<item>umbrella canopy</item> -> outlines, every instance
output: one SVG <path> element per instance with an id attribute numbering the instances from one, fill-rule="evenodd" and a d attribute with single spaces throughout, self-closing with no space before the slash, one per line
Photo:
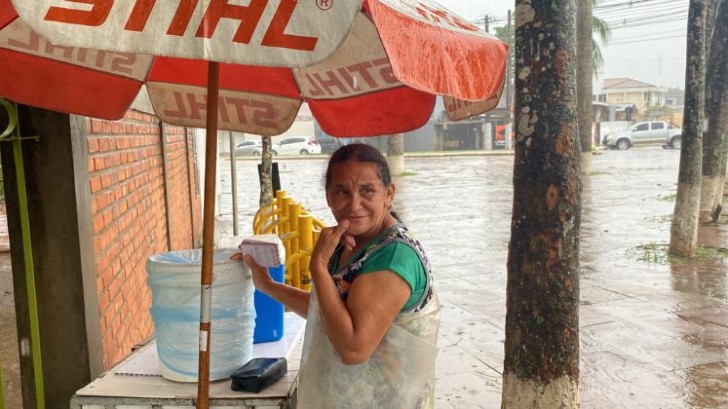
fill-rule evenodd
<path id="1" fill-rule="evenodd" d="M 317 7 L 315 2 L 282 1 L 275 9 L 272 2 L 253 2 L 246 8 L 209 2 L 209 6 L 183 9 L 195 2 L 97 2 L 91 7 L 56 6 L 53 0 L 0 0 L 0 54 L 7 74 L 0 77 L 0 95 L 25 104 L 66 112 L 108 119 L 121 118 L 144 83 L 159 119 L 173 125 L 204 128 L 206 122 L 207 60 L 220 61 L 218 128 L 263 135 L 278 135 L 290 128 L 303 101 L 307 102 L 315 119 L 327 134 L 348 137 L 380 135 L 404 132 L 421 127 L 431 117 L 437 95 L 444 96 L 447 115 L 454 121 L 486 112 L 496 106 L 504 81 L 507 45 L 434 3 L 422 0 L 385 0 L 326 2 L 331 8 Z M 201 22 L 207 17 L 214 20 L 207 29 Z"/>
<path id="2" fill-rule="evenodd" d="M 490 110 L 497 104 L 503 84 L 508 46 L 429 0 L 308 1 L 288 0 L 250 0 L 247 6 L 230 4 L 223 0 L 160 2 L 153 0 L 117 1 L 99 0 L 0 0 L 0 58 L 4 75 L 0 75 L 0 95 L 20 103 L 73 114 L 109 119 L 122 117 L 141 88 L 145 84 L 158 117 L 169 124 L 207 129 L 203 221 L 198 408 L 209 407 L 209 351 L 217 128 L 267 135 L 278 135 L 290 127 L 302 102 L 306 100 L 322 129 L 330 135 L 352 137 L 400 133 L 420 127 L 431 117 L 437 95 L 444 95 L 447 112 L 454 121 Z"/>

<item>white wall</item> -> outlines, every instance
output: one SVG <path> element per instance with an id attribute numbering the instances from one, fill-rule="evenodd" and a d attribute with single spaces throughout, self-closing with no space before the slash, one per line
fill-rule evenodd
<path id="1" fill-rule="evenodd" d="M 625 130 L 632 124 L 628 121 L 601 121 L 600 124 L 599 141 L 602 141 L 604 137 L 608 134 Z"/>

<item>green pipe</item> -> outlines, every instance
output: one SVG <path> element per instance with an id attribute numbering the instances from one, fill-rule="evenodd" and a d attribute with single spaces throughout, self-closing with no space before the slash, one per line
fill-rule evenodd
<path id="1" fill-rule="evenodd" d="M 13 153 L 15 162 L 21 230 L 24 267 L 25 268 L 31 338 L 31 350 L 35 385 L 36 405 L 37 409 L 45 409 L 44 386 L 40 342 L 40 328 L 39 324 L 35 277 L 28 208 L 27 194 L 22 151 L 22 141 L 17 119 L 17 108 L 6 100 L 0 99 L 0 103 L 8 112 L 13 129 L 3 132 L 3 136 L 12 132 Z"/>

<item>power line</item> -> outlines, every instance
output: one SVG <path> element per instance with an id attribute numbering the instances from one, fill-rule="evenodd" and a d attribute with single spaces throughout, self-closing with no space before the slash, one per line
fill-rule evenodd
<path id="1" fill-rule="evenodd" d="M 662 29 L 659 33 L 643 33 L 626 36 L 621 36 L 616 40 L 608 41 L 605 45 L 613 45 L 628 44 L 643 41 L 654 41 L 677 38 L 684 38 L 686 34 L 688 7 L 688 0 L 619 0 L 600 4 L 594 7 L 594 15 L 605 23 L 612 32 L 628 29 L 643 28 L 674 23 L 686 23 L 669 30 Z M 487 17 L 490 32 L 496 27 L 503 27 L 507 21 L 507 17 L 498 17 L 491 15 L 485 15 L 471 22 L 482 27 L 484 27 Z"/>
<path id="2" fill-rule="evenodd" d="M 621 1 L 610 2 L 606 2 L 598 3 L 594 8 L 595 10 L 599 9 L 624 8 L 629 8 L 647 3 L 653 4 L 658 3 L 672 3 L 685 2 L 682 0 L 630 0 L 625 1 L 623 0 Z"/>
<path id="3" fill-rule="evenodd" d="M 626 27 L 638 27 L 657 23 L 687 20 L 688 0 L 621 0 L 599 4 L 594 7 L 594 15 L 608 24 L 612 30 Z M 487 17 L 490 28 L 503 26 L 507 24 L 507 16 L 500 16 L 485 14 L 469 21 L 473 24 L 483 27 Z"/>
<path id="4" fill-rule="evenodd" d="M 594 7 L 594 13 L 599 15 L 610 16 L 626 14 L 637 14 L 650 13 L 662 10 L 666 7 L 675 7 L 688 9 L 688 0 L 640 0 L 642 1 L 623 2 L 607 4 L 599 4 Z"/>
<path id="5" fill-rule="evenodd" d="M 645 42 L 662 40 L 676 38 L 685 38 L 685 33 L 680 35 L 676 35 L 659 37 L 651 38 L 640 37 L 639 39 L 624 41 L 610 42 L 606 44 L 607 46 L 618 45 L 628 44 L 641 42 Z"/>
<path id="6" fill-rule="evenodd" d="M 612 30 L 631 27 L 642 27 L 650 25 L 672 22 L 687 22 L 687 12 L 677 11 L 679 12 L 667 12 L 663 14 L 655 14 L 650 16 L 646 16 L 639 19 L 631 18 L 622 18 L 610 20 L 603 20 Z"/>

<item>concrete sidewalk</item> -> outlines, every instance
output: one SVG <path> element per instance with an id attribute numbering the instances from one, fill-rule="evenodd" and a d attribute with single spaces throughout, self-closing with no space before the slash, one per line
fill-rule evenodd
<path id="1" fill-rule="evenodd" d="M 622 408 L 728 408 L 728 268 L 719 258 L 698 263 L 668 263 L 663 254 L 669 241 L 670 219 L 673 210 L 679 151 L 656 148 L 609 151 L 593 157 L 593 172 L 584 176 L 583 213 L 581 232 L 581 387 L 582 409 Z M 500 408 L 504 345 L 506 270 L 512 206 L 512 155 L 406 158 L 407 175 L 396 179 L 397 190 L 395 204 L 399 213 L 424 245 L 433 262 L 437 287 L 444 307 L 439 342 L 441 349 L 437 364 L 437 408 Z M 327 223 L 333 222 L 325 203 L 322 180 L 326 163 L 324 159 L 278 160 L 282 187 L 291 197 Z M 238 161 L 240 235 L 251 234 L 252 217 L 257 207 L 257 162 Z M 218 228 L 225 235 L 232 235 L 231 195 L 228 162 L 221 162 L 222 187 Z M 728 248 L 726 224 L 701 229 L 701 242 L 706 246 Z"/>

